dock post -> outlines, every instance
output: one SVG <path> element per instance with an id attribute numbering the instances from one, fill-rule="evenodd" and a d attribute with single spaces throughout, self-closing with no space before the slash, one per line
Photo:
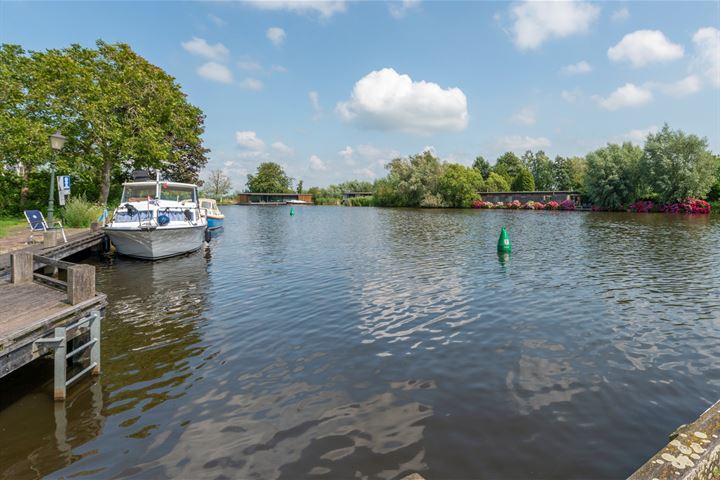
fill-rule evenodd
<path id="1" fill-rule="evenodd" d="M 95 296 L 95 268 L 90 265 L 74 265 L 71 267 L 67 268 L 67 289 L 68 301 L 72 306 L 92 298 Z"/>
<path id="2" fill-rule="evenodd" d="M 57 231 L 53 230 L 49 230 L 44 232 L 43 237 L 43 246 L 46 247 L 53 247 L 57 245 Z"/>
<path id="3" fill-rule="evenodd" d="M 33 278 L 33 257 L 32 253 L 21 252 L 11 254 L 11 283 L 16 284 L 32 282 Z"/>
<path id="4" fill-rule="evenodd" d="M 54 331 L 55 338 L 60 339 L 54 351 L 54 400 L 59 401 L 64 401 L 66 397 L 66 353 L 67 348 L 66 329 L 63 327 L 57 327 Z"/>
<path id="5" fill-rule="evenodd" d="M 97 310 L 92 313 L 92 318 L 90 321 L 90 341 L 95 341 L 90 350 L 90 363 L 95 365 L 92 371 L 92 375 L 99 375 L 101 370 L 100 364 L 101 332 L 101 322 L 102 316 L 101 311 Z"/>

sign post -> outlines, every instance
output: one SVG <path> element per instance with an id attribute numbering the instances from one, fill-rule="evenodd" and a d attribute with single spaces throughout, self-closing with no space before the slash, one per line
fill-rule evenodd
<path id="1" fill-rule="evenodd" d="M 70 176 L 64 175 L 66 176 L 58 176 L 57 178 L 59 201 L 60 205 L 65 206 L 66 197 L 70 195 L 71 189 L 70 187 L 71 183 Z"/>

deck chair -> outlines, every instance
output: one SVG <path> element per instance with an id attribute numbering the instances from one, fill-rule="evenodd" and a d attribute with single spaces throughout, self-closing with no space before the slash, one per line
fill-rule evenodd
<path id="1" fill-rule="evenodd" d="M 52 226 L 49 227 L 42 213 L 38 210 L 25 210 L 24 214 L 30 226 L 31 233 L 29 241 L 32 242 L 34 232 L 45 232 L 51 230 L 60 230 L 66 244 L 67 240 L 62 223 L 58 220 L 54 220 Z"/>

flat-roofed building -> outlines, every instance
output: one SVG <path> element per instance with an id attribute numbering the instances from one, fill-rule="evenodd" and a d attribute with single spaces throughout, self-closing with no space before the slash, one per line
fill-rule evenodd
<path id="1" fill-rule="evenodd" d="M 309 194 L 287 193 L 240 193 L 236 198 L 236 204 L 261 205 L 282 205 L 290 203 L 291 204 L 313 204 L 313 195 Z"/>

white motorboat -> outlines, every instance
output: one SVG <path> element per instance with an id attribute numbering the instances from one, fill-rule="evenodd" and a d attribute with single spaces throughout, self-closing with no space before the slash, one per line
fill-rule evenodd
<path id="1" fill-rule="evenodd" d="M 202 246 L 207 230 L 207 220 L 199 209 L 197 186 L 192 184 L 160 181 L 159 177 L 154 181 L 136 181 L 123 184 L 123 192 L 120 206 L 115 211 L 111 221 L 103 228 L 119 254 L 137 258 L 153 260 L 179 255 L 197 250 Z"/>

